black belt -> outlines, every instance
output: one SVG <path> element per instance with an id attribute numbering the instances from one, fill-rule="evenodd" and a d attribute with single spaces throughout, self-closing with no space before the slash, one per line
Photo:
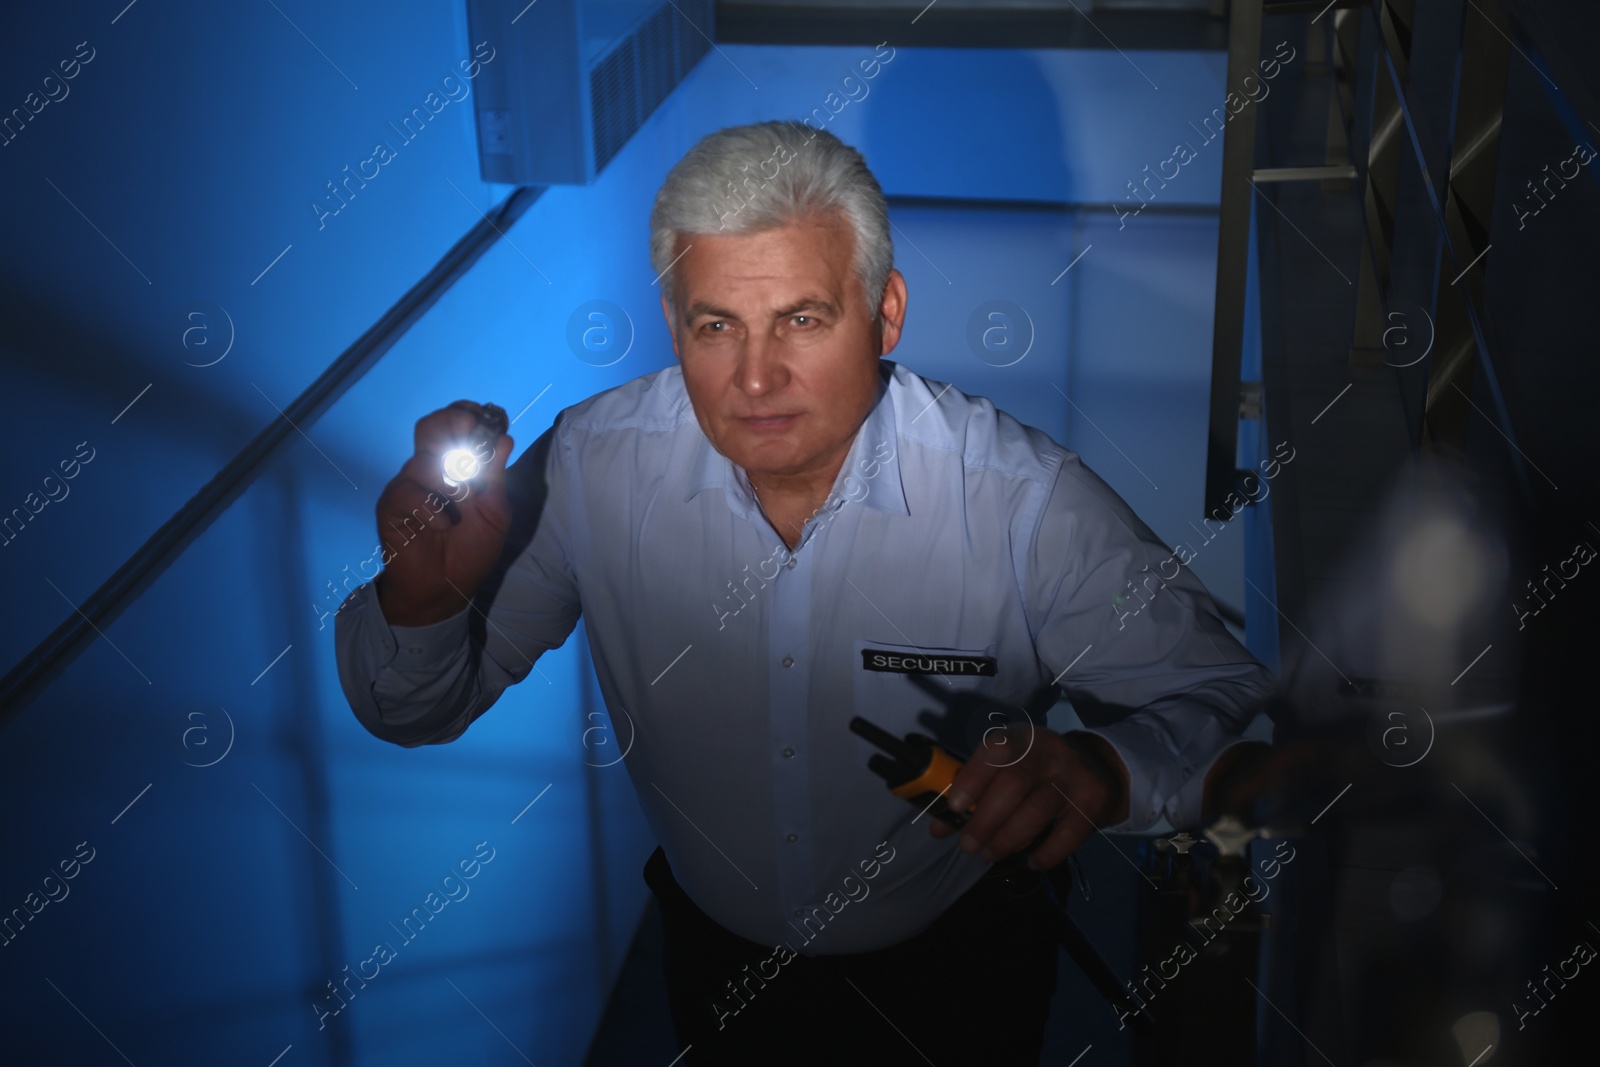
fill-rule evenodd
<path id="1" fill-rule="evenodd" d="M 1033 920 L 1064 949 L 1113 1008 L 1141 1032 L 1153 1028 L 1154 1020 L 1147 1010 L 1129 996 L 1110 967 L 1065 910 L 1067 863 L 1048 873 L 1027 869 L 1025 856 L 1020 853 L 994 864 L 947 912 L 982 899 L 1002 900 Z M 644 880 L 663 905 L 701 917 L 708 924 L 757 953 L 765 953 L 769 947 L 752 942 L 724 928 L 697 906 L 676 880 L 660 846 L 651 855 L 644 868 Z M 1053 879 L 1060 904 L 1045 890 L 1047 879 Z"/>
<path id="2" fill-rule="evenodd" d="M 664 908 L 671 908 L 682 914 L 689 914 L 716 928 L 726 937 L 736 941 L 753 951 L 765 954 L 771 952 L 771 947 L 750 941 L 724 927 L 700 908 L 676 880 L 662 848 L 658 847 L 649 857 L 643 872 L 645 882 Z M 1016 892 L 1015 887 L 1009 884 L 992 869 L 943 912 L 940 919 L 958 909 L 1010 897 Z"/>

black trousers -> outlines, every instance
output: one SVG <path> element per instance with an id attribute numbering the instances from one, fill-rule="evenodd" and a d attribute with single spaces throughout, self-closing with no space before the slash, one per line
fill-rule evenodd
<path id="1" fill-rule="evenodd" d="M 675 880 L 663 852 L 658 847 L 643 873 L 662 910 L 665 936 L 665 971 L 673 1022 L 686 1065 L 861 1065 L 933 1064 L 937 1067 L 1037 1067 L 1056 981 L 1057 943 L 993 881 L 981 881 L 920 935 L 886 949 L 857 954 L 791 958 L 779 965 L 772 946 L 753 943 L 723 928 L 697 907 Z"/>

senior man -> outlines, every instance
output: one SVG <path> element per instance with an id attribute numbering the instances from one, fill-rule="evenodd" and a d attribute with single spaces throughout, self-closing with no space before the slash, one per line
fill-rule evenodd
<path id="1" fill-rule="evenodd" d="M 773 121 L 709 134 L 669 171 L 652 211 L 650 249 L 677 363 L 574 404 L 507 470 L 513 440 L 502 435 L 472 493 L 455 493 L 442 478 L 440 455 L 473 425 L 478 405 L 462 400 L 417 422 L 414 453 L 377 502 L 385 571 L 353 593 L 336 621 L 340 680 L 358 719 L 377 737 L 406 746 L 452 741 L 583 620 L 607 709 L 636 733 L 625 764 L 660 846 L 644 871 L 665 917 L 665 966 L 674 1022 L 690 1063 L 905 1062 L 1035 1064 L 1055 982 L 1056 944 L 1014 913 L 987 872 L 1040 837 L 1029 863 L 1051 868 L 1097 830 L 1199 822 L 1205 782 L 1228 763 L 1271 677 L 1227 632 L 1200 582 L 1185 568 L 1150 582 L 1172 553 L 1074 453 L 979 398 L 884 359 L 898 344 L 908 305 L 879 186 L 859 153 L 828 133 Z M 972 816 L 960 835 L 892 795 L 865 766 L 872 749 L 847 728 L 857 713 L 895 734 L 923 729 L 932 685 L 959 706 L 1039 710 L 1038 695 L 1063 690 L 1096 727 L 1062 736 L 1020 715 L 1005 730 L 956 724 L 978 743 L 947 798 Z"/>

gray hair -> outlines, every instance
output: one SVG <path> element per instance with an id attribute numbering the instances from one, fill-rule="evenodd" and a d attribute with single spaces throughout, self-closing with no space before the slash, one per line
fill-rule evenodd
<path id="1" fill-rule="evenodd" d="M 777 120 L 725 128 L 704 137 L 670 170 L 658 194 L 651 214 L 650 255 L 670 308 L 675 308 L 674 287 L 668 277 L 680 235 L 742 234 L 779 227 L 819 214 L 841 212 L 853 233 L 854 267 L 875 322 L 893 259 L 893 247 L 882 190 L 860 152 L 826 131 Z"/>

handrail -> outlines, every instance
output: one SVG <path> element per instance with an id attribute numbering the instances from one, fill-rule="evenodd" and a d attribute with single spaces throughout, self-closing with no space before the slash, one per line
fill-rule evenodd
<path id="1" fill-rule="evenodd" d="M 347 349 L 283 411 L 283 418 L 270 423 L 134 553 L 68 618 L 0 679 L 0 732 L 5 729 L 88 645 L 157 580 L 210 525 L 249 488 L 290 437 L 319 418 L 395 344 L 503 235 L 543 193 L 543 186 L 521 186 L 456 242 L 437 263 Z"/>

